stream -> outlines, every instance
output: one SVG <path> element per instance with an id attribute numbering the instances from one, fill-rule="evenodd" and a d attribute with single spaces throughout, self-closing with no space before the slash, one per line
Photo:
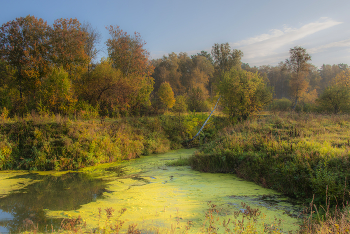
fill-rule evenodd
<path id="1" fill-rule="evenodd" d="M 229 228 L 233 233 L 239 222 L 244 219 L 246 225 L 255 225 L 258 230 L 265 227 L 276 228 L 276 223 L 281 222 L 277 229 L 282 232 L 297 231 L 300 219 L 301 206 L 296 202 L 272 190 L 261 187 L 253 183 L 241 179 L 232 174 L 210 173 L 203 173 L 191 170 L 188 166 L 167 167 L 166 162 L 193 155 L 194 149 L 182 149 L 163 154 L 144 156 L 138 159 L 117 163 L 105 164 L 76 171 L 62 172 L 46 172 L 4 171 L 0 172 L 0 233 L 16 233 L 28 230 L 36 230 L 40 232 L 50 232 L 64 228 L 69 229 L 71 224 L 79 223 L 82 230 L 95 231 L 99 232 L 104 230 L 115 231 L 120 229 L 123 233 L 130 228 L 140 229 L 142 233 L 203 233 L 214 229 L 219 233 L 226 233 Z M 229 221 L 230 225 L 222 225 Z"/>

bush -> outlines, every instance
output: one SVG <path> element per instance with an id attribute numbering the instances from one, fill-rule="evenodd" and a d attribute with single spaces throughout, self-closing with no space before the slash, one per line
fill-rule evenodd
<path id="1" fill-rule="evenodd" d="M 283 99 L 274 99 L 270 105 L 269 109 L 272 111 L 287 111 L 291 110 L 292 103 L 289 99 L 285 98 L 281 98 Z"/>

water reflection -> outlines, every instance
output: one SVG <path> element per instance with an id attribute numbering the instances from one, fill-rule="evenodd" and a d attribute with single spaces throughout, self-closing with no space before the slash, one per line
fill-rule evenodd
<path id="1" fill-rule="evenodd" d="M 87 174 L 81 173 L 68 173 L 58 177 L 54 176 L 43 176 L 35 174 L 28 174 L 11 178 L 28 178 L 41 181 L 30 185 L 25 188 L 12 193 L 7 196 L 0 199 L 0 219 L 1 233 L 8 232 L 17 232 L 26 228 L 30 228 L 34 224 L 38 224 L 39 231 L 51 230 L 53 226 L 56 230 L 62 221 L 58 219 L 46 219 L 44 209 L 55 210 L 77 210 L 82 205 L 94 201 L 102 196 L 103 192 L 106 191 L 106 182 L 101 179 L 96 179 Z"/>

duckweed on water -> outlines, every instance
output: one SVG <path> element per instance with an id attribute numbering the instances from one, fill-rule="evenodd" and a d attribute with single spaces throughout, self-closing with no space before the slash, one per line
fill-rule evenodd
<path id="1" fill-rule="evenodd" d="M 256 224 L 263 228 L 265 224 L 276 223 L 275 218 L 284 220 L 282 227 L 287 231 L 298 229 L 295 207 L 274 191 L 262 188 L 250 182 L 243 181 L 231 174 L 215 174 L 193 171 L 188 167 L 167 167 L 166 162 L 182 157 L 187 157 L 195 151 L 191 150 L 182 150 L 154 156 L 146 156 L 134 161 L 129 161 L 121 164 L 125 174 L 121 176 L 114 176 L 110 173 L 106 190 L 103 194 L 103 198 L 83 205 L 79 209 L 67 211 L 61 210 L 46 210 L 46 215 L 51 218 L 76 218 L 81 217 L 88 230 L 104 230 L 109 228 L 111 224 L 124 222 L 122 226 L 126 228 L 130 225 L 137 224 L 137 228 L 143 230 L 156 229 L 162 233 L 172 230 L 184 230 L 190 226 L 186 233 L 196 233 L 204 231 L 213 224 L 213 220 L 217 224 L 222 224 L 224 220 L 233 219 L 235 212 L 242 210 L 241 204 L 247 204 L 252 209 L 258 209 L 265 216 Z M 215 220 L 208 219 L 208 212 L 215 216 Z M 225 233 L 225 228 L 221 225 L 218 232 Z M 276 202 L 265 202 L 267 197 Z M 215 213 L 211 205 L 215 203 Z M 107 209 L 110 213 L 107 218 Z"/>
<path id="2" fill-rule="evenodd" d="M 1 183 L 0 192 L 0 198 L 7 196 L 10 192 L 18 190 L 23 188 L 30 184 L 36 182 L 32 180 L 27 178 L 15 178 L 13 177 L 28 174 L 28 172 L 20 171 L 4 171 L 0 173 L 0 185 Z"/>

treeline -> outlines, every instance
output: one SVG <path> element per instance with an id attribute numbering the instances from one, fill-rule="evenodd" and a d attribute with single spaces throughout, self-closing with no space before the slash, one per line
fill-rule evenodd
<path id="1" fill-rule="evenodd" d="M 295 47 L 290 50 L 290 58 L 276 66 L 251 67 L 241 62 L 243 51 L 231 49 L 229 43 L 215 44 L 210 53 L 204 51 L 191 56 L 185 53 L 172 53 L 159 59 L 150 60 L 149 53 L 144 47 L 145 43 L 138 32 L 130 35 L 117 26 L 106 27 L 110 35 L 106 42 L 108 57 L 96 62 L 99 51 L 100 33 L 88 23 L 81 24 L 77 19 L 57 19 L 52 25 L 48 25 L 44 20 L 28 15 L 3 24 L 0 29 L 0 105 L 2 116 L 21 116 L 33 112 L 93 117 L 100 116 L 116 117 L 121 116 L 137 116 L 158 114 L 170 109 L 175 112 L 196 111 L 209 111 L 214 101 L 221 95 L 221 109 L 234 119 L 244 119 L 273 101 L 269 106 L 271 110 L 284 109 L 325 111 L 334 113 L 350 111 L 350 92 L 348 88 L 349 69 L 347 64 L 331 65 L 323 65 L 320 70 L 310 63 L 311 58 L 303 47 Z"/>
<path id="2" fill-rule="evenodd" d="M 298 111 L 312 111 L 334 113 L 345 112 L 349 112 L 350 91 L 349 87 L 350 75 L 349 65 L 343 63 L 330 65 L 328 64 L 323 64 L 320 69 L 308 62 L 305 63 L 304 68 L 300 75 L 300 78 L 296 78 L 296 73 L 290 68 L 289 59 L 284 62 L 280 62 L 277 66 L 270 66 L 250 67 L 249 64 L 242 64 L 242 69 L 252 72 L 257 72 L 269 80 L 269 84 L 273 89 L 273 96 L 274 100 L 269 107 L 273 110 L 287 110 L 293 108 Z M 298 102 L 296 102 L 296 98 L 298 98 Z"/>
<path id="3" fill-rule="evenodd" d="M 153 89 L 153 80 L 151 76 L 154 69 L 148 58 L 149 54 L 143 47 L 145 43 L 138 33 L 129 35 L 117 26 L 110 26 L 106 28 L 111 36 L 106 42 L 109 57 L 103 59 L 98 63 L 93 63 L 99 51 L 97 46 L 99 42 L 100 34 L 88 24 L 81 24 L 77 19 L 59 19 L 49 26 L 43 19 L 39 19 L 33 16 L 26 16 L 7 22 L 0 27 L 0 72 L 1 76 L 0 93 L 0 103 L 3 113 L 13 115 L 23 115 L 33 111 L 49 113 L 71 114 L 91 112 L 96 112 L 102 115 L 136 115 L 149 105 L 149 96 Z"/>

